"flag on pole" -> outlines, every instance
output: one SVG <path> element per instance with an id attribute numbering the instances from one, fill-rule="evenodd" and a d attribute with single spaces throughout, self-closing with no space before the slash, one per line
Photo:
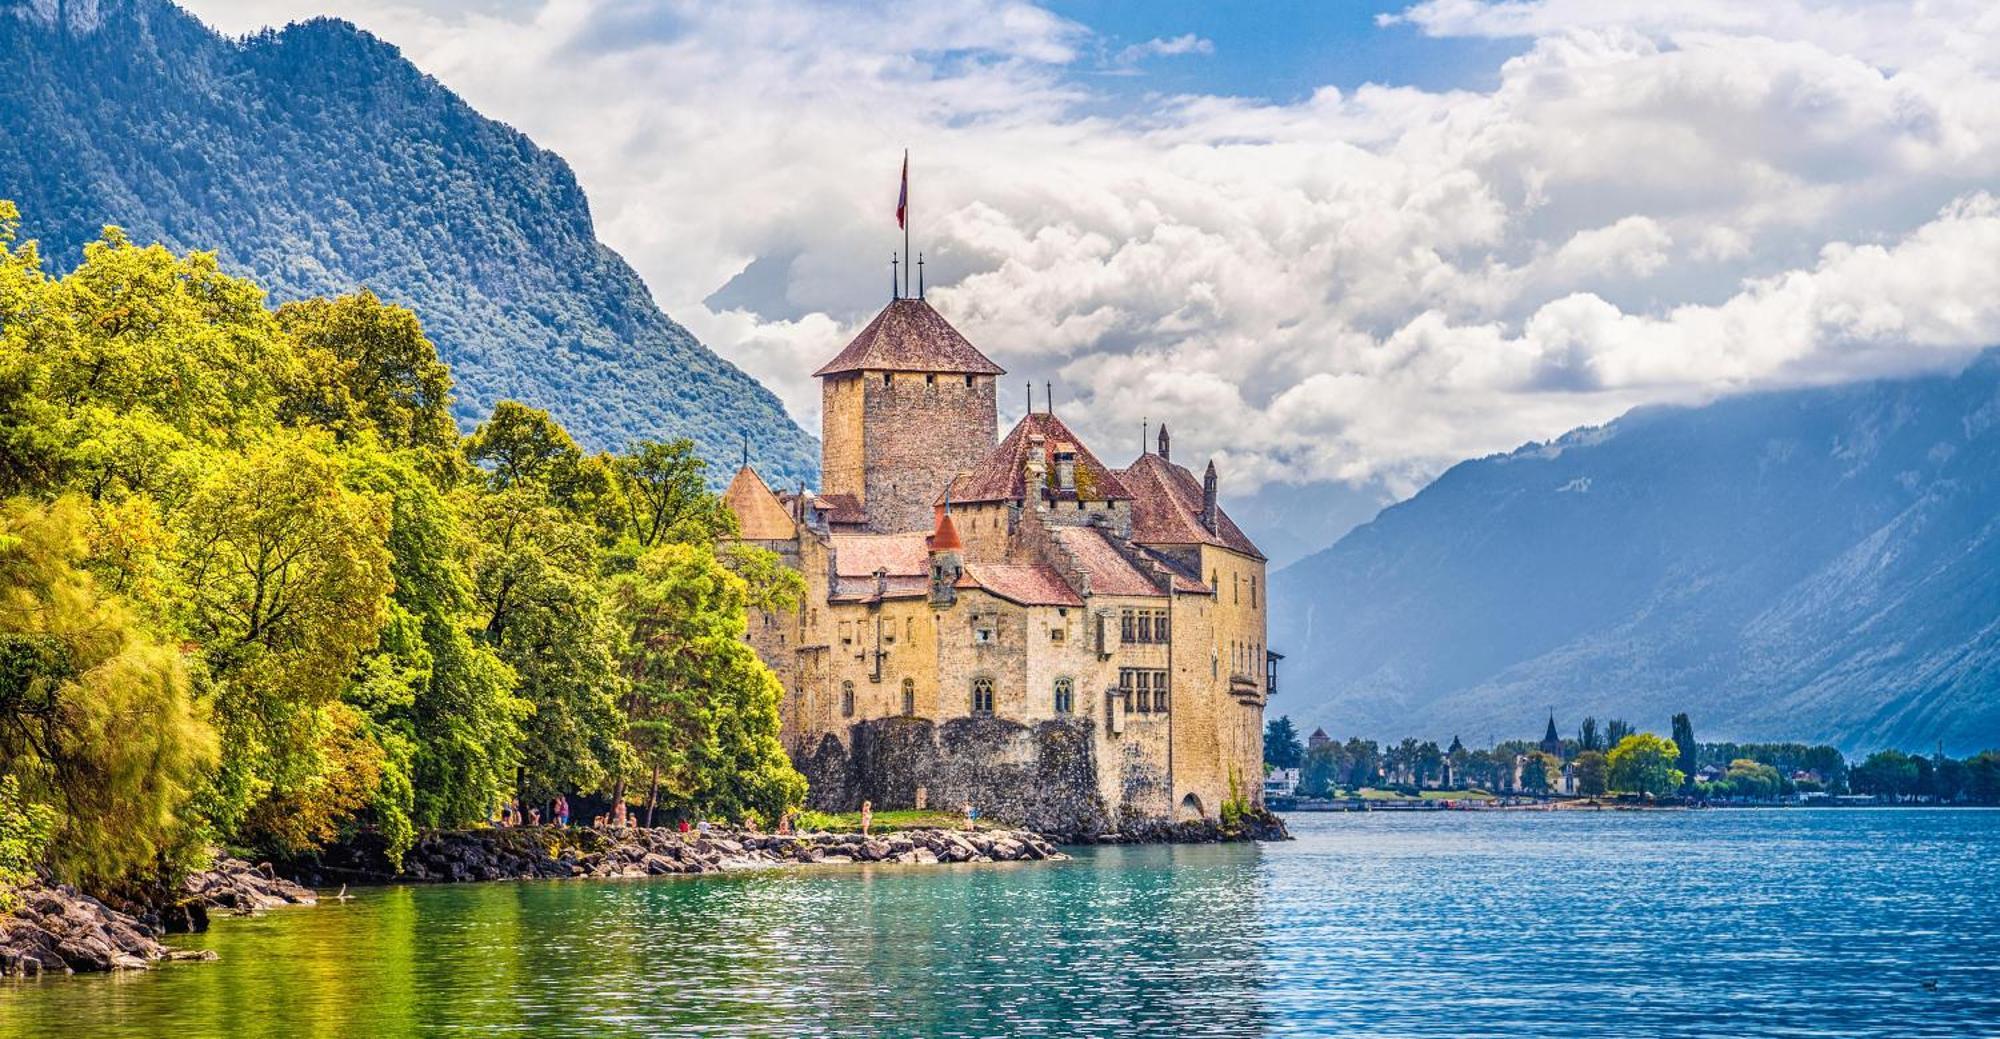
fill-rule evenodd
<path id="1" fill-rule="evenodd" d="M 908 154 L 906 150 L 903 162 L 901 178 L 901 185 L 896 210 L 896 217 L 899 228 L 907 229 L 908 175 Z"/>

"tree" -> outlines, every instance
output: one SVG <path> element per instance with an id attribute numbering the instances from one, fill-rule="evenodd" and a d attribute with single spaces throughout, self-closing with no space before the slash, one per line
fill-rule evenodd
<path id="1" fill-rule="evenodd" d="M 275 836 L 331 834 L 341 814 L 372 799 L 374 790 L 341 786 L 333 768 L 371 755 L 354 741 L 358 718 L 350 711 L 328 709 L 339 698 L 363 653 L 376 646 L 393 586 L 387 540 L 390 510 L 384 497 L 348 490 L 343 481 L 346 466 L 311 436 L 284 433 L 220 461 L 176 512 L 175 596 L 180 629 L 197 643 L 215 683 L 214 712 L 224 745 L 221 798 L 209 807 L 223 821 L 266 801 L 251 823 L 283 824 Z"/>
<path id="2" fill-rule="evenodd" d="M 553 505 L 576 517 L 595 520 L 612 495 L 611 479 L 601 458 L 586 458 L 574 440 L 546 412 L 511 401 L 501 401 L 488 421 L 480 425 L 465 443 L 466 458 L 486 472 L 489 485 L 498 490 L 534 486 Z"/>
<path id="3" fill-rule="evenodd" d="M 1561 762 L 1551 754 L 1537 750 L 1522 755 L 1519 763 L 1522 792 L 1534 794 L 1546 794 L 1552 789 L 1560 774 Z"/>
<path id="4" fill-rule="evenodd" d="M 1600 751 L 1604 750 L 1604 744 L 1600 742 L 1597 719 L 1588 715 L 1582 720 L 1579 739 L 1580 751 Z"/>
<path id="5" fill-rule="evenodd" d="M 196 850 L 186 810 L 217 755 L 216 737 L 179 653 L 141 627 L 122 602 L 102 592 L 93 578 L 81 569 L 87 508 L 73 497 L 44 506 L 17 499 L 0 508 L 0 773 L 14 782 L 12 800 L 37 806 L 35 832 L 45 837 L 54 872 L 69 879 L 103 881 L 166 864 Z"/>
<path id="6" fill-rule="evenodd" d="M 1776 768 L 1750 759 L 1740 759 L 1733 760 L 1719 785 L 1728 796 L 1756 800 L 1770 799 L 1780 792 L 1782 777 Z"/>
<path id="7" fill-rule="evenodd" d="M 1685 777 L 1675 766 L 1679 758 L 1679 749 L 1673 742 L 1649 733 L 1638 733 L 1625 736 L 1610 752 L 1607 759 L 1610 787 L 1615 790 L 1651 796 L 1665 795 L 1680 787 Z"/>
<path id="8" fill-rule="evenodd" d="M 1345 769 L 1340 744 L 1330 742 L 1308 750 L 1302 759 L 1299 791 L 1303 796 L 1317 798 L 1330 796 L 1341 782 Z"/>
<path id="9" fill-rule="evenodd" d="M 691 440 L 681 439 L 668 442 L 642 440 L 612 460 L 610 469 L 620 502 L 617 513 L 621 538 L 641 552 L 665 543 L 708 544 L 735 533 L 735 517 L 705 483 L 705 463 L 696 455 Z"/>
<path id="10" fill-rule="evenodd" d="M 1621 719 L 1611 719 L 1606 725 L 1606 746 L 1614 748 L 1628 736 L 1633 734 L 1634 730 L 1630 724 Z"/>
<path id="11" fill-rule="evenodd" d="M 521 723 L 535 707 L 513 693 L 517 677 L 489 645 L 476 641 L 468 630 L 477 608 L 468 571 L 469 539 L 454 509 L 420 468 L 414 451 L 392 457 L 373 455 L 356 464 L 348 479 L 349 485 L 388 500 L 391 516 L 388 539 L 395 588 L 379 649 L 362 669 L 367 681 L 358 682 L 348 696 L 374 722 L 394 732 L 409 749 L 410 817 L 415 826 L 458 826 L 487 818 L 500 795 L 513 785 L 522 736 Z M 377 740 L 392 750 L 387 734 L 377 733 Z"/>
<path id="12" fill-rule="evenodd" d="M 1276 768 L 1283 769 L 1299 768 L 1304 755 L 1304 749 L 1296 728 L 1288 716 L 1281 716 L 1267 723 L 1264 740 L 1264 756 L 1267 763 Z"/>
<path id="13" fill-rule="evenodd" d="M 1572 765 L 1578 793 L 1585 796 L 1601 796 L 1608 790 L 1608 762 L 1604 751 L 1592 749 L 1584 751 L 1577 756 Z"/>
<path id="14" fill-rule="evenodd" d="M 450 413 L 451 375 L 410 309 L 383 303 L 370 290 L 330 299 L 314 298 L 284 303 L 276 313 L 278 325 L 296 344 L 301 363 L 280 410 L 284 420 L 328 430 L 344 442 L 368 431 L 389 449 L 419 449 L 439 458 L 458 445 L 458 431 Z"/>
<path id="15" fill-rule="evenodd" d="M 1699 747 L 1695 740 L 1689 717 L 1686 713 L 1679 713 L 1672 717 L 1673 741 L 1679 750 L 1678 767 L 1683 775 L 1683 792 L 1691 791 L 1699 766 Z"/>
<path id="16" fill-rule="evenodd" d="M 1919 771 L 1916 759 L 1903 752 L 1895 750 L 1884 750 L 1872 754 L 1851 772 L 1850 784 L 1855 792 L 1896 801 L 1913 796 L 1918 789 Z"/>
<path id="17" fill-rule="evenodd" d="M 778 740 L 780 684 L 744 642 L 746 583 L 722 565 L 708 547 L 668 544 L 639 557 L 633 571 L 616 578 L 612 587 L 618 615 L 629 635 L 622 662 L 626 682 L 630 740 L 648 774 L 647 817 L 663 802 L 675 808 L 732 817 L 750 808 L 772 818 L 804 800 L 805 781 L 792 767 Z"/>

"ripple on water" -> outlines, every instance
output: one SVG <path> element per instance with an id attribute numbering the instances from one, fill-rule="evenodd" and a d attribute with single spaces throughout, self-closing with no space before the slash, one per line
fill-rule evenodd
<path id="1" fill-rule="evenodd" d="M 1070 862 L 923 868 L 864 867 L 628 882 L 503 884 L 362 890 L 355 901 L 222 923 L 201 940 L 224 958 L 130 977 L 70 979 L 0 987 L 0 1036 L 159 1035 L 1414 1036 L 1954 1036 L 2000 1032 L 2000 813 L 1975 811 L 1792 811 L 1294 816 L 1295 842 L 1261 847 L 1096 848 Z"/>

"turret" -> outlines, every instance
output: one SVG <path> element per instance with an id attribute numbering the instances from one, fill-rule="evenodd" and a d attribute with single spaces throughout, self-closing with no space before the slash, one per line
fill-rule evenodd
<path id="1" fill-rule="evenodd" d="M 949 501 L 937 511 L 935 530 L 929 539 L 930 569 L 930 601 L 933 606 L 942 607 L 950 606 L 955 602 L 957 581 L 962 572 L 962 543 L 951 517 Z"/>
<path id="2" fill-rule="evenodd" d="M 1200 520 L 1204 528 L 1213 533 L 1217 532 L 1218 473 L 1212 458 L 1207 466 L 1203 479 L 1203 500 Z"/>
<path id="3" fill-rule="evenodd" d="M 1157 439 L 1157 455 L 1164 461 L 1170 461 L 1170 439 L 1168 429 L 1164 421 L 1158 430 Z"/>
<path id="4" fill-rule="evenodd" d="M 1028 438 L 1029 445 L 1024 465 L 1024 497 L 1032 498 L 1034 510 L 1040 511 L 1046 508 L 1047 462 L 1046 439 L 1042 433 L 1031 433 Z"/>

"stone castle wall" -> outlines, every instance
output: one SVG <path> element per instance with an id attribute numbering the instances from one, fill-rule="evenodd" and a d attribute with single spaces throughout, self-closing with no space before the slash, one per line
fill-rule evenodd
<path id="1" fill-rule="evenodd" d="M 811 807 L 824 811 L 855 811 L 865 799 L 877 810 L 915 808 L 920 788 L 928 808 L 956 813 L 967 802 L 979 809 L 981 817 L 1064 838 L 1091 838 L 1115 830 L 1117 822 L 1098 792 L 1098 764 L 1088 720 L 1049 720 L 1028 724 L 1000 718 L 962 717 L 939 723 L 919 718 L 888 718 L 860 722 L 848 727 L 846 740 L 828 733 L 814 752 L 796 763 L 809 780 Z"/>

